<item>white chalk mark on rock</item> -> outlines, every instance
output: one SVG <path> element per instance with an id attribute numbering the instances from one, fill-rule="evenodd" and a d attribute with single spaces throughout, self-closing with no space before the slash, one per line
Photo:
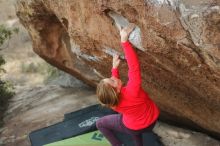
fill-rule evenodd
<path id="1" fill-rule="evenodd" d="M 177 8 L 179 4 L 179 0 L 145 0 L 145 3 L 149 3 L 155 5 L 153 6 L 158 6 L 159 7 L 163 5 L 168 5 L 172 7 L 174 9 L 176 9 Z"/>
<path id="2" fill-rule="evenodd" d="M 143 51 L 144 51 L 146 50 L 142 47 L 141 32 L 140 28 L 137 25 L 130 35 L 129 40 L 135 47 Z M 128 25 L 129 23 L 129 21 L 127 19 L 120 15 L 112 11 L 111 10 L 108 14 L 114 21 L 117 28 L 119 29 L 119 27 L 124 27 Z"/>
<path id="3" fill-rule="evenodd" d="M 123 55 L 119 52 L 113 49 L 108 47 L 103 47 L 106 48 L 102 50 L 107 54 L 111 56 L 113 56 L 117 54 L 120 55 L 121 60 L 122 59 L 125 59 L 124 55 Z"/>
<path id="4" fill-rule="evenodd" d="M 92 56 L 87 54 L 82 53 L 80 49 L 80 46 L 75 43 L 72 41 L 70 41 L 71 46 L 71 50 L 75 55 L 76 53 L 77 57 L 80 57 L 89 61 L 94 61 L 96 62 L 100 61 L 100 58 L 96 56 Z"/>

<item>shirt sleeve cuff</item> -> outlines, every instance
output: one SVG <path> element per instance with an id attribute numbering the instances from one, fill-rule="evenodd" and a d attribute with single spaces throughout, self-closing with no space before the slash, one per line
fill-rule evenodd
<path id="1" fill-rule="evenodd" d="M 130 45 L 130 42 L 128 41 L 124 42 L 121 42 L 122 47 L 126 47 L 126 46 Z"/>
<path id="2" fill-rule="evenodd" d="M 112 67 L 111 72 L 118 72 L 118 68 L 113 68 Z"/>
<path id="3" fill-rule="evenodd" d="M 112 76 L 116 77 L 117 79 L 119 77 L 119 73 L 117 68 L 112 68 L 111 73 L 112 71 Z"/>

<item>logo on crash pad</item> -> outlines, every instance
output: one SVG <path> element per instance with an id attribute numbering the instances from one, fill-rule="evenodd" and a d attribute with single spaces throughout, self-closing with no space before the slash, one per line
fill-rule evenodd
<path id="1" fill-rule="evenodd" d="M 91 139 L 96 140 L 103 141 L 101 140 L 105 137 L 100 133 L 94 133 Z"/>
<path id="2" fill-rule="evenodd" d="M 78 125 L 80 128 L 85 127 L 87 127 L 92 125 L 100 118 L 98 117 L 91 117 L 91 118 L 84 121 L 78 124 Z"/>

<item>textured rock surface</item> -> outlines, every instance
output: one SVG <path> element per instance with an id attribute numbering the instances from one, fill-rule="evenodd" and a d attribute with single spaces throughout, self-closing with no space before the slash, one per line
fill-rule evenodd
<path id="1" fill-rule="evenodd" d="M 143 86 L 157 103 L 165 115 L 165 118 L 172 119 L 180 123 L 197 126 L 208 131 L 220 139 L 220 32 L 220 2 L 216 0 L 178 0 L 174 1 L 170 0 L 138 0 L 134 1 L 122 0 L 81 0 L 77 1 L 67 0 L 58 1 L 48 0 L 18 0 L 17 7 L 17 14 L 23 24 L 28 30 L 32 38 L 34 51 L 48 62 L 57 67 L 75 76 L 90 85 L 95 86 L 99 80 L 110 75 L 111 63 L 111 56 L 115 53 L 122 53 L 120 47 L 119 36 L 117 26 L 124 25 L 129 22 L 133 22 L 138 25 L 130 39 L 137 48 L 137 52 L 139 56 L 142 70 Z M 125 61 L 120 65 L 121 78 L 126 83 L 127 67 Z"/>

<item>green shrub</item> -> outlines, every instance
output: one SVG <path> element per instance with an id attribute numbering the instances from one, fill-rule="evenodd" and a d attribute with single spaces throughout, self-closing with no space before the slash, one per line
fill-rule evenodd
<path id="1" fill-rule="evenodd" d="M 1 118 L 0 123 L 0 128 L 3 124 L 3 116 L 6 109 L 7 109 L 10 98 L 15 95 L 14 91 L 12 90 L 14 89 L 12 84 L 10 82 L 4 81 L 4 82 L 0 80 L 0 120 Z"/>
<path id="2" fill-rule="evenodd" d="M 59 69 L 58 69 L 55 67 L 45 62 L 32 62 L 28 63 L 24 62 L 25 63 L 22 63 L 20 67 L 21 67 L 21 71 L 24 73 L 38 73 L 44 75 L 44 83 L 47 83 L 56 78 L 60 76 L 60 74 Z"/>
<path id="3" fill-rule="evenodd" d="M 3 124 L 3 116 L 6 109 L 7 109 L 10 98 L 15 94 L 13 90 L 14 89 L 12 84 L 6 81 L 2 81 L 1 78 L 1 74 L 7 72 L 2 68 L 2 64 L 3 65 L 6 63 L 2 56 L 0 56 L 0 128 Z M 5 41 L 10 39 L 12 34 L 14 33 L 18 33 L 18 29 L 17 28 L 13 29 L 7 29 L 5 26 L 1 25 L 0 25 L 0 48 L 4 43 Z"/>
<path id="4" fill-rule="evenodd" d="M 0 46 L 3 45 L 5 41 L 10 39 L 13 33 L 18 33 L 19 31 L 19 29 L 17 28 L 11 29 L 7 28 L 3 25 L 0 25 Z"/>
<path id="5" fill-rule="evenodd" d="M 0 56 L 0 75 L 3 71 L 5 74 L 5 71 L 1 66 L 5 64 L 6 63 L 2 56 Z"/>
<path id="6" fill-rule="evenodd" d="M 0 103 L 3 104 L 1 103 L 6 103 L 6 101 L 9 101 L 7 100 L 15 94 L 13 91 L 14 87 L 13 86 L 10 82 L 6 81 L 0 81 L 0 94 L 1 92 L 0 97 Z M 2 107 L 3 106 L 0 106 L 0 110 Z"/>
<path id="7" fill-rule="evenodd" d="M 57 68 L 52 66 L 48 64 L 46 71 L 47 69 L 47 76 L 45 78 L 44 83 L 47 83 L 56 78 L 60 76 L 59 68 L 58 70 Z"/>
<path id="8" fill-rule="evenodd" d="M 3 100 L 1 99 L 5 98 L 9 98 L 13 96 L 15 94 L 13 90 L 14 89 L 13 85 L 9 82 L 6 81 L 2 82 L 4 81 L 0 81 L 0 94 L 1 92 L 0 97 L 1 103 L 3 103 Z"/>
<path id="9" fill-rule="evenodd" d="M 21 64 L 21 69 L 22 73 L 37 73 L 39 71 L 38 66 L 38 64 L 36 64 L 32 62 L 28 64 L 24 63 Z"/>
<path id="10" fill-rule="evenodd" d="M 4 65 L 6 63 L 2 56 L 0 56 L 0 66 Z"/>

